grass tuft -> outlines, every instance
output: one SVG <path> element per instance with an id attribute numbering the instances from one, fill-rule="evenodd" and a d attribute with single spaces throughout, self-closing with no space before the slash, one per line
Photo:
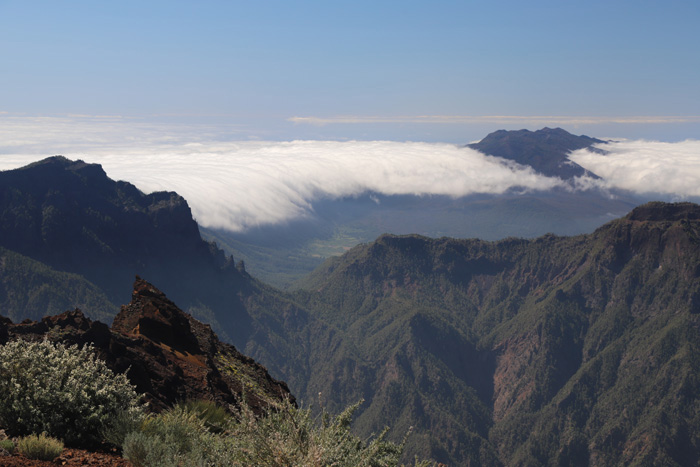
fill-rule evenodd
<path id="1" fill-rule="evenodd" d="M 19 439 L 17 443 L 17 449 L 21 454 L 30 459 L 51 461 L 60 455 L 64 448 L 63 442 L 57 439 L 47 436 L 45 432 L 39 435 L 28 435 Z"/>

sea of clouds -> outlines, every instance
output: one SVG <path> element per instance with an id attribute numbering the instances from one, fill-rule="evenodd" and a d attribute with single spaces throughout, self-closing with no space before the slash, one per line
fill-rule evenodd
<path id="1" fill-rule="evenodd" d="M 599 189 L 624 189 L 638 194 L 663 195 L 676 199 L 700 196 L 700 141 L 692 140 L 676 143 L 644 141 L 620 141 L 604 145 L 605 154 L 582 150 L 571 154 L 572 160 L 602 177 L 602 181 L 582 179 L 567 183 L 537 174 L 532 169 L 451 144 L 384 141 L 221 141 L 219 133 L 201 128 L 182 127 L 176 130 L 149 125 L 130 124 L 126 133 L 123 122 L 106 117 L 100 125 L 75 125 L 74 121 L 54 119 L 50 122 L 19 120 L 0 126 L 0 170 L 13 169 L 55 154 L 101 164 L 111 178 L 129 181 L 145 192 L 176 191 L 187 199 L 198 222 L 202 225 L 239 231 L 250 227 L 289 221 L 312 213 L 314 200 L 358 196 L 369 192 L 387 195 L 443 195 L 458 197 L 476 193 L 499 194 L 508 191 L 526 192 L 559 188 L 570 190 Z"/>
<path id="2" fill-rule="evenodd" d="M 165 190 L 177 192 L 187 199 L 198 222 L 205 226 L 241 230 L 249 227 L 288 221 L 312 213 L 312 202 L 319 199 L 354 196 L 369 192 L 391 195 L 445 195 L 456 197 L 477 193 L 501 193 L 514 187 L 524 190 L 546 190 L 562 184 L 559 180 L 541 176 L 526 168 L 468 149 L 446 144 L 389 142 L 385 141 L 293 141 L 284 142 L 191 143 L 176 147 L 155 147 L 123 150 L 118 154 L 105 153 L 97 148 L 86 154 L 63 153 L 65 157 L 100 163 L 111 178 L 129 181 L 145 192 Z M 27 155 L 0 155 L 0 170 L 24 165 L 36 159 Z"/>
<path id="3" fill-rule="evenodd" d="M 601 153 L 585 149 L 573 152 L 568 158 L 603 178 L 602 186 L 612 189 L 626 190 L 645 197 L 661 196 L 667 199 L 682 200 L 700 196 L 700 140 L 689 140 L 673 143 L 653 141 L 637 140 L 633 141 L 619 141 L 597 146 L 607 152 Z"/>

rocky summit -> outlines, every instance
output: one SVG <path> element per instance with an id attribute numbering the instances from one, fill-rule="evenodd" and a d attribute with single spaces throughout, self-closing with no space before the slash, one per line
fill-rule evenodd
<path id="1" fill-rule="evenodd" d="M 585 176 L 596 178 L 600 177 L 568 159 L 568 154 L 572 151 L 590 147 L 596 144 L 603 144 L 605 141 L 583 135 L 579 136 L 571 134 L 560 128 L 545 128 L 533 132 L 526 130 L 511 131 L 499 130 L 488 135 L 477 143 L 466 145 L 469 147 L 490 155 L 514 161 L 522 165 L 530 166 L 537 172 L 546 176 L 560 178 L 565 180 Z M 593 148 L 596 152 L 602 150 Z"/>
<path id="2" fill-rule="evenodd" d="M 35 340 L 47 338 L 64 344 L 93 345 L 99 356 L 116 372 L 125 372 L 139 393 L 143 393 L 152 411 L 160 411 L 180 401 L 192 399 L 207 399 L 225 407 L 231 405 L 236 407 L 243 397 L 256 413 L 260 413 L 273 403 L 289 398 L 294 399 L 285 383 L 272 378 L 264 367 L 239 352 L 234 346 L 221 342 L 211 328 L 181 310 L 159 290 L 147 281 L 136 277 L 131 303 L 122 306 L 110 329 L 105 323 L 90 320 L 78 309 L 35 321 L 27 320 L 15 325 L 9 319 L 0 317 L 0 345 L 15 339 Z"/>

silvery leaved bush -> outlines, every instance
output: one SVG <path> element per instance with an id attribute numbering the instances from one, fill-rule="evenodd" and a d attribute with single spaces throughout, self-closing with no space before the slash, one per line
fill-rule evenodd
<path id="1" fill-rule="evenodd" d="M 213 432 L 210 415 L 215 407 L 207 407 L 211 402 L 203 401 L 181 404 L 162 413 L 149 416 L 140 426 L 125 437 L 122 445 L 124 457 L 137 467 L 224 466 L 284 466 L 307 467 L 326 466 L 349 467 L 392 467 L 398 465 L 406 441 L 398 444 L 386 440 L 388 428 L 370 440 L 363 440 L 350 432 L 351 417 L 360 404 L 354 404 L 334 418 L 323 409 L 320 419 L 314 418 L 310 409 L 297 408 L 288 399 L 269 409 L 265 416 L 257 416 L 243 400 L 235 416 L 219 417 Z M 414 467 L 429 467 L 432 462 L 415 460 Z"/>
<path id="2" fill-rule="evenodd" d="M 67 346 L 49 341 L 33 342 L 18 340 L 0 347 L 0 425 L 15 436 L 44 432 L 73 445 L 86 446 L 100 442 L 102 430 L 117 414 L 126 410 L 135 414 L 140 412 L 139 397 L 125 375 L 115 374 L 96 356 L 93 347 Z"/>

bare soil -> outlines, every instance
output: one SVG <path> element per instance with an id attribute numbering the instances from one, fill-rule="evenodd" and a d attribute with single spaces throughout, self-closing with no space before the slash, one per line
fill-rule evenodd
<path id="1" fill-rule="evenodd" d="M 61 455 L 52 461 L 42 461 L 29 459 L 17 453 L 13 455 L 0 457 L 0 467 L 45 467 L 68 466 L 115 467 L 133 467 L 132 464 L 115 453 L 92 452 L 79 449 L 66 448 Z"/>

